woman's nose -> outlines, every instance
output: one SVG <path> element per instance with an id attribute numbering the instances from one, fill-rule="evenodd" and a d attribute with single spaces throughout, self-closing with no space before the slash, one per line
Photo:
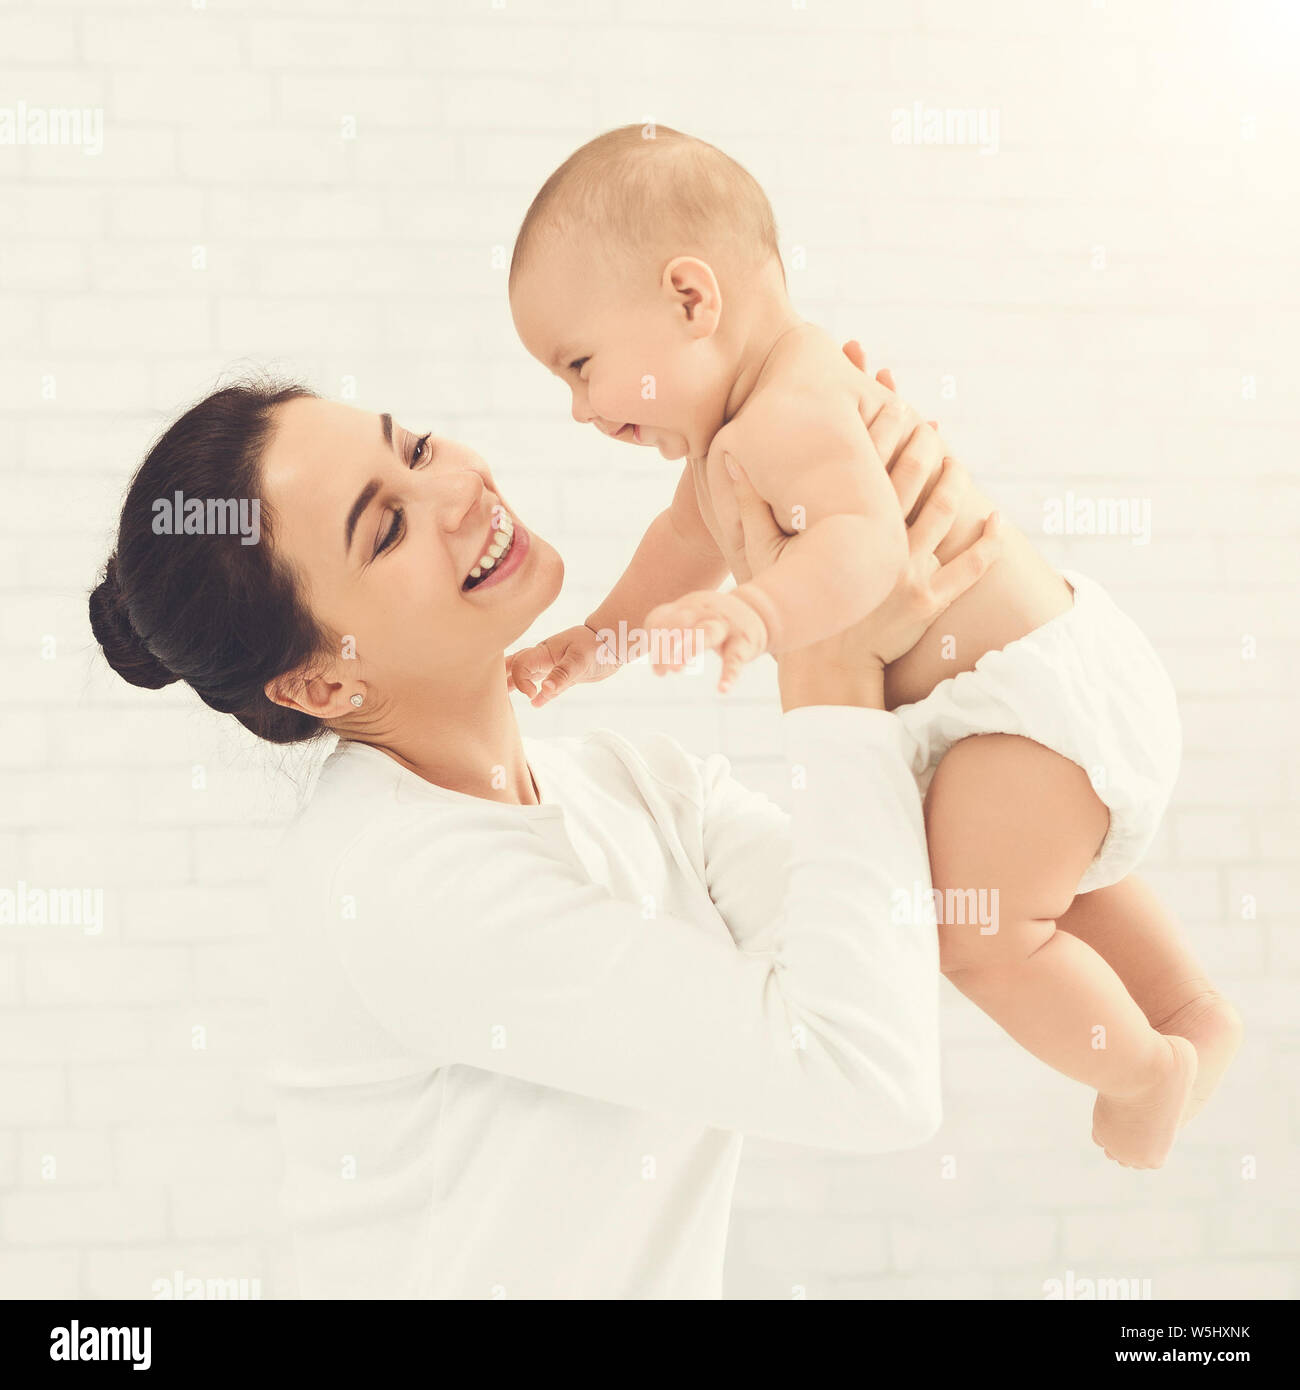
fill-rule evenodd
<path id="1" fill-rule="evenodd" d="M 435 478 L 434 503 L 435 517 L 440 528 L 448 532 L 456 532 L 471 513 L 480 509 L 480 504 L 486 489 L 483 477 L 475 470 L 461 469 Z"/>

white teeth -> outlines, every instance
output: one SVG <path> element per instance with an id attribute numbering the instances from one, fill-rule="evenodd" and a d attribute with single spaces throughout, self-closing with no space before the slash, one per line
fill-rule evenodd
<path id="1" fill-rule="evenodd" d="M 511 547 L 515 528 L 513 520 L 507 515 L 502 518 L 499 527 L 493 534 L 491 543 L 476 565 L 469 573 L 468 579 L 475 580 L 482 578 L 485 572 L 491 570 Z"/>

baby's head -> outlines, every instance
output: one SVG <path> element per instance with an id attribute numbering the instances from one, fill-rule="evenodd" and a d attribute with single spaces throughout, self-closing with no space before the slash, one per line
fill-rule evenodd
<path id="1" fill-rule="evenodd" d="M 656 445 L 666 459 L 702 455 L 721 424 L 747 337 L 763 319 L 788 305 L 774 219 L 766 196 L 751 174 L 712 145 L 664 127 L 628 126 L 605 133 L 577 150 L 547 179 L 524 218 L 515 246 L 508 283 L 516 329 L 529 352 L 571 386 L 574 418 L 630 442 Z"/>

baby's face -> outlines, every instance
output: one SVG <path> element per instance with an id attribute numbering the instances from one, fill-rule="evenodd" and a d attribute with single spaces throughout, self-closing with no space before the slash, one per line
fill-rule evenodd
<path id="1" fill-rule="evenodd" d="M 692 329 L 684 311 L 660 285 L 660 269 L 647 263 L 643 272 L 620 276 L 595 263 L 576 246 L 539 247 L 517 278 L 510 300 L 515 326 L 526 349 L 571 388 L 573 418 L 625 443 L 656 446 L 664 458 L 701 457 L 720 424 L 728 386 L 713 340 Z"/>

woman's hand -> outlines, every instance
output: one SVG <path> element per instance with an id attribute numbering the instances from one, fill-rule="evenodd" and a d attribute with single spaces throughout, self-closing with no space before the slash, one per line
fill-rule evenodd
<path id="1" fill-rule="evenodd" d="M 938 481 L 907 527 L 909 558 L 902 575 L 887 599 L 852 631 L 870 659 L 887 666 L 910 650 L 945 609 L 979 580 L 1002 553 L 998 512 L 991 513 L 978 536 L 945 564 L 940 563 L 935 553 L 950 531 L 959 512 L 961 499 L 971 483 L 965 470 L 954 458 L 943 457 Z M 930 474 L 923 465 L 918 467 L 896 467 L 891 476 L 901 510 L 909 516 Z M 938 436 L 931 431 L 929 439 L 911 446 L 915 451 L 903 461 L 923 461 L 927 447 L 942 449 Z"/>
<path id="2" fill-rule="evenodd" d="M 868 383 L 859 402 L 859 410 L 864 423 L 870 429 L 880 419 L 882 410 L 900 427 L 892 448 L 885 449 L 880 441 L 875 441 L 887 471 L 891 472 L 912 432 L 926 424 L 936 432 L 940 428 L 937 420 L 925 421 L 919 412 L 897 395 L 897 387 L 891 371 L 883 367 L 875 374 L 874 385 Z M 866 357 L 860 344 L 854 339 L 842 344 L 842 350 L 847 359 L 862 372 L 866 374 Z"/>
<path id="3" fill-rule="evenodd" d="M 890 476 L 901 512 L 906 518 L 916 508 L 930 475 L 942 457 L 941 476 L 908 524 L 909 562 L 887 600 L 853 628 L 817 644 L 785 654 L 778 662 L 783 706 L 786 710 L 808 704 L 854 704 L 883 708 L 883 669 L 914 646 L 931 623 L 958 597 L 972 587 L 1001 553 L 996 512 L 972 543 L 941 566 L 934 553 L 951 529 L 970 479 L 955 460 L 942 456 L 942 442 L 931 426 L 913 429 L 894 451 L 895 436 L 904 431 L 905 422 L 896 414 L 879 414 L 867 432 L 878 452 L 892 451 L 896 460 Z M 786 538 L 768 507 L 749 482 L 738 460 L 728 456 L 726 461 L 741 519 L 746 553 L 752 573 L 760 573 L 775 561 Z"/>

